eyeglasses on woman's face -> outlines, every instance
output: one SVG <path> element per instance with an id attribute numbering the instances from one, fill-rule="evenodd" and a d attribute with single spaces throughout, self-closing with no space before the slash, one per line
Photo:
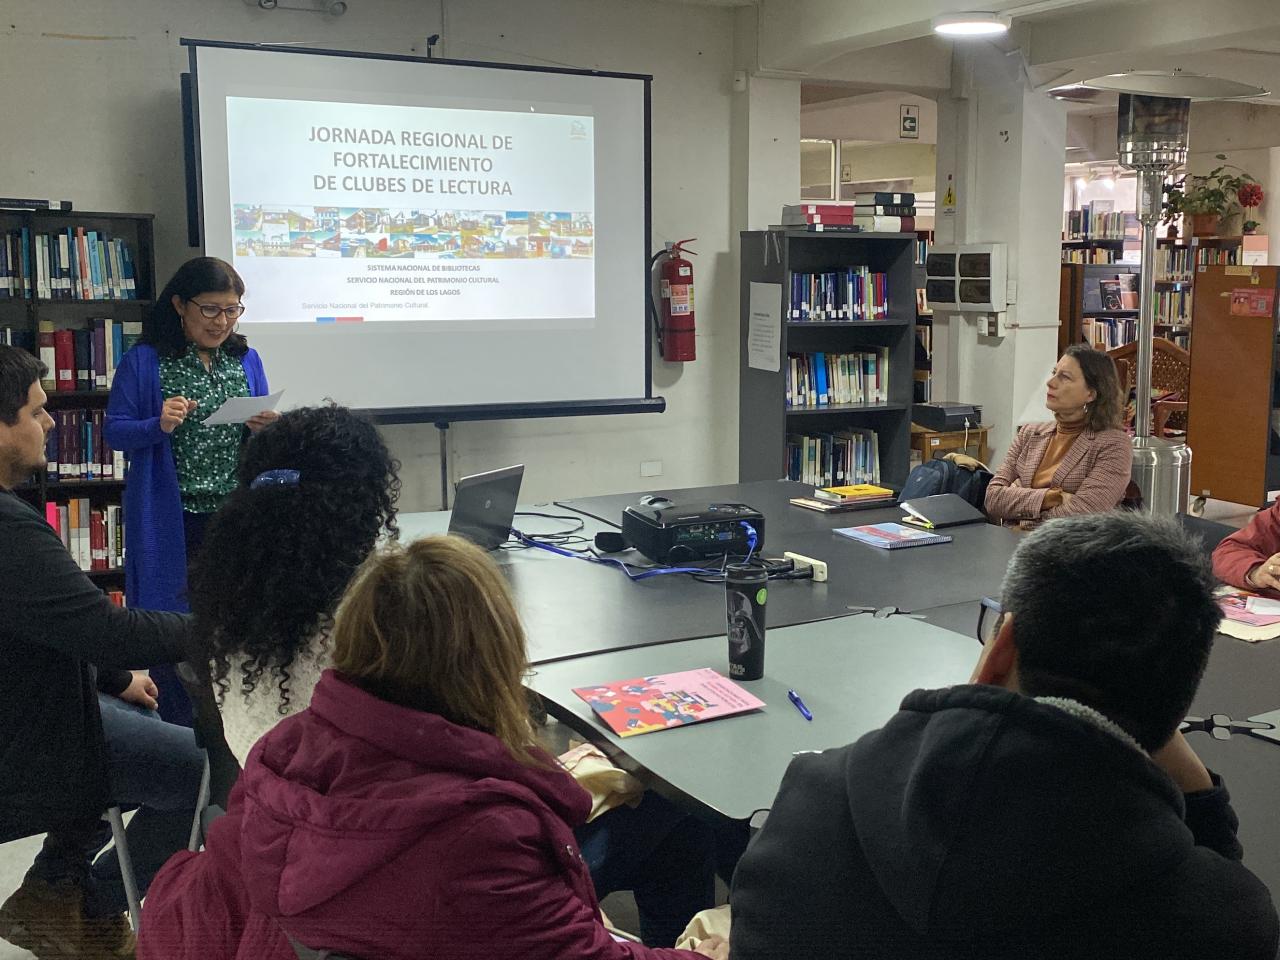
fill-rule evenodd
<path id="1" fill-rule="evenodd" d="M 192 300 L 188 302 L 197 307 L 204 318 L 210 320 L 215 320 L 224 315 L 228 321 L 234 321 L 244 314 L 246 308 L 242 303 L 238 303 L 225 306 L 201 303 L 198 301 Z"/>
<path id="2" fill-rule="evenodd" d="M 976 633 L 978 641 L 984 646 L 995 638 L 1004 622 L 1005 614 L 999 601 L 985 596 L 980 599 L 980 607 Z"/>

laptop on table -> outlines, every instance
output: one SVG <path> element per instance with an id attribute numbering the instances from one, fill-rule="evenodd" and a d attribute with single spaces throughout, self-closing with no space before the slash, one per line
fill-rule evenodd
<path id="1" fill-rule="evenodd" d="M 473 475 L 460 479 L 455 487 L 454 503 L 449 522 L 448 533 L 466 538 L 486 550 L 495 550 L 509 539 L 525 465 L 514 466 Z"/>

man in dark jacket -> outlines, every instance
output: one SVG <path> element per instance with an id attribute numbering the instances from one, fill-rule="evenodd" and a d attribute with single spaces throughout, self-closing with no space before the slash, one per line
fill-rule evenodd
<path id="1" fill-rule="evenodd" d="M 1007 571 L 1001 602 L 969 685 L 910 694 L 886 726 L 845 747 L 795 758 L 784 779 L 766 825 L 746 852 L 733 879 L 732 960 L 849 956 L 874 960 L 1030 960 L 1034 958 L 1275 960 L 1277 916 L 1266 887 L 1242 865 L 1235 818 L 1222 779 L 1208 772 L 1178 731 L 1205 666 L 1219 615 L 1206 562 L 1175 526 L 1132 514 L 1112 513 L 1051 521 L 1022 541 Z"/>
<path id="2" fill-rule="evenodd" d="M 123 918 L 124 890 L 113 850 L 89 863 L 110 835 L 99 818 L 113 804 L 139 807 L 128 828 L 130 851 L 141 891 L 169 855 L 185 846 L 203 763 L 191 731 L 160 722 L 153 713 L 155 685 L 129 669 L 182 659 L 190 638 L 186 617 L 117 608 L 79 569 L 52 528 L 12 490 L 45 465 L 45 437 L 52 424 L 40 382 L 45 366 L 22 350 L 0 345 L 0 842 L 47 832 L 42 849 L 21 888 L 0 907 L 0 936 L 43 957 L 133 957 L 133 936 Z"/>

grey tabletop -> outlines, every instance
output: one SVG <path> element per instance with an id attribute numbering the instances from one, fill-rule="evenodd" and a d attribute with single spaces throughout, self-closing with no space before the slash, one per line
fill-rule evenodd
<path id="1" fill-rule="evenodd" d="M 741 821 L 770 806 L 793 753 L 843 745 L 884 724 L 911 689 L 949 685 L 967 680 L 977 655 L 976 642 L 970 647 L 948 631 L 903 616 L 877 620 L 867 614 L 767 631 L 765 678 L 740 684 L 767 704 L 759 711 L 623 739 L 613 735 L 572 689 L 610 681 L 711 666 L 723 675 L 727 668 L 727 639 L 722 635 L 668 644 L 655 648 L 626 650 L 540 665 L 528 684 L 546 700 L 549 712 L 600 745 L 622 765 L 665 794 L 703 812 Z M 813 722 L 806 721 L 788 699 L 788 689 L 795 689 L 813 713 Z"/>
<path id="2" fill-rule="evenodd" d="M 828 563 L 829 581 L 807 595 L 793 591 L 770 599 L 769 624 L 788 625 L 846 613 L 848 605 L 895 606 L 905 610 L 963 602 L 998 592 L 1008 561 L 1020 538 L 1014 530 L 983 523 L 948 528 L 940 532 L 954 538 L 950 543 L 892 551 L 880 549 L 834 534 L 834 528 L 900 520 L 903 514 L 897 506 L 825 515 L 789 504 L 790 498 L 812 494 L 812 486 L 788 481 L 760 481 L 749 483 L 691 489 L 646 491 L 683 503 L 728 501 L 747 503 L 765 516 L 764 553 L 774 556 L 790 550 Z M 559 505 L 616 526 L 626 506 L 636 503 L 642 492 L 609 496 L 558 501 Z M 716 629 L 709 623 L 707 629 L 686 631 L 685 636 L 695 636 Z"/>
<path id="3" fill-rule="evenodd" d="M 1240 822 L 1238 835 L 1245 849 L 1245 862 L 1280 900 L 1280 820 L 1275 816 L 1276 802 L 1280 795 L 1280 745 L 1246 735 L 1234 735 L 1224 742 L 1199 731 L 1188 736 L 1188 741 L 1208 766 L 1224 777 Z M 1224 714 L 1239 720 L 1280 709 L 1280 639 L 1253 644 L 1221 635 L 1217 637 L 1205 674 L 1191 708 L 1192 715 Z M 978 603 L 965 603 L 921 611 L 929 623 L 964 634 L 974 655 L 977 651 L 976 626 Z"/>
<path id="4" fill-rule="evenodd" d="M 762 482 L 668 493 L 707 500 L 741 500 L 759 508 L 766 518 L 766 555 L 779 556 L 789 550 L 827 562 L 829 579 L 825 584 L 804 580 L 774 582 L 769 591 L 767 622 L 770 629 L 847 615 L 850 605 L 893 606 L 906 610 L 967 601 L 997 591 L 1018 537 L 1013 531 L 981 523 L 948 529 L 952 543 L 894 551 L 881 550 L 831 533 L 835 527 L 900 519 L 902 513 L 895 508 L 826 515 L 793 507 L 787 499 L 813 488 L 786 482 Z M 633 582 L 617 569 L 530 549 L 500 551 L 496 556 L 513 587 L 529 639 L 532 661 L 540 662 L 712 635 L 725 630 L 724 588 L 682 576 L 664 576 Z M 635 503 L 638 494 L 548 505 L 521 505 L 518 510 L 581 516 L 586 536 L 614 527 L 586 510 L 587 506 L 606 516 L 596 501 Z M 447 530 L 448 512 L 405 514 L 399 520 L 404 540 Z M 518 515 L 515 523 L 528 533 L 567 530 L 566 522 Z M 649 562 L 632 552 L 621 555 L 641 565 Z"/>

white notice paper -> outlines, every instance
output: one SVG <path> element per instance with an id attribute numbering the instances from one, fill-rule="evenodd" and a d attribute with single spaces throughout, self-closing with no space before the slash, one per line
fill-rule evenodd
<path id="1" fill-rule="evenodd" d="M 748 362 L 750 368 L 773 372 L 780 371 L 781 329 L 781 284 L 751 282 L 750 287 L 748 342 Z"/>
<path id="2" fill-rule="evenodd" d="M 217 410 L 211 414 L 202 422 L 206 425 L 214 425 L 242 423 L 264 411 L 275 411 L 285 391 L 281 390 L 268 396 L 258 397 L 231 397 Z"/>

